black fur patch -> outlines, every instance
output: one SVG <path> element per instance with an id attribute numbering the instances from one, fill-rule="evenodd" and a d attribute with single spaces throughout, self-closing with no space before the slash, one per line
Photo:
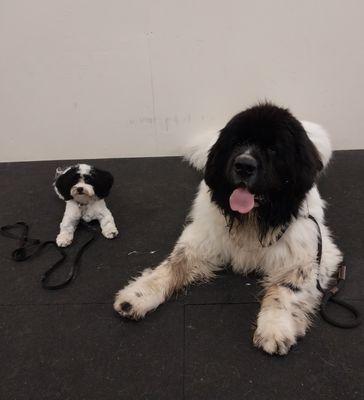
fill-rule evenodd
<path id="1" fill-rule="evenodd" d="M 58 191 L 66 201 L 72 199 L 72 196 L 70 195 L 70 191 L 73 186 L 78 182 L 80 178 L 80 174 L 78 173 L 78 169 L 75 165 L 66 172 L 58 176 L 58 177 L 55 182 L 55 185 Z"/>
<path id="2" fill-rule="evenodd" d="M 282 283 L 279 285 L 289 289 L 294 292 L 298 292 L 302 289 L 297 286 L 289 282 L 285 282 L 287 283 Z"/>
<path id="3" fill-rule="evenodd" d="M 315 147 L 308 137 L 301 123 L 286 109 L 267 103 L 255 106 L 240 113 L 233 117 L 221 131 L 218 140 L 210 150 L 205 170 L 205 180 L 211 191 L 211 198 L 221 209 L 231 223 L 237 219 L 243 223 L 247 217 L 231 210 L 228 199 L 237 187 L 245 185 L 236 185 L 231 178 L 231 171 L 232 159 L 244 149 L 249 148 L 252 156 L 258 161 L 258 169 L 257 178 L 248 190 L 262 199 L 259 206 L 253 209 L 250 213 L 254 213 L 258 224 L 260 237 L 264 238 L 269 230 L 289 223 L 293 217 L 297 216 L 301 204 L 306 194 L 312 187 L 320 170 L 323 166 Z"/>
<path id="4" fill-rule="evenodd" d="M 113 184 L 114 178 L 109 172 L 95 168 L 92 168 L 89 175 L 85 175 L 84 178 L 85 182 L 93 186 L 95 193 L 100 199 L 108 196 L 110 191 Z"/>
<path id="5" fill-rule="evenodd" d="M 80 171 L 79 164 L 73 166 L 67 171 L 63 173 L 56 178 L 55 185 L 58 191 L 66 201 L 72 199 L 70 192 L 72 187 L 79 182 L 81 178 L 88 184 L 92 185 L 94 189 L 96 196 L 101 199 L 107 197 L 110 191 L 114 181 L 113 177 L 109 172 L 92 167 L 89 174 L 81 174 Z"/>

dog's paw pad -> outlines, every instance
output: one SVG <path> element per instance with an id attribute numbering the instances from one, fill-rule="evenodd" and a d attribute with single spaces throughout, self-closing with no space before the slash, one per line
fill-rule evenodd
<path id="1" fill-rule="evenodd" d="M 114 304 L 114 309 L 120 316 L 131 319 L 137 320 L 141 319 L 145 315 L 141 315 L 137 312 L 137 308 L 134 308 L 132 304 L 128 302 L 124 302 L 120 304 Z"/>
<path id="2" fill-rule="evenodd" d="M 156 309 L 165 299 L 164 293 L 152 290 L 148 287 L 135 287 L 135 282 L 117 293 L 114 304 L 114 308 L 121 316 L 137 320 L 144 318 L 146 314 Z"/>
<path id="3" fill-rule="evenodd" d="M 122 311 L 127 313 L 128 312 L 131 310 L 132 306 L 129 302 L 123 302 L 120 306 L 120 307 Z"/>
<path id="4" fill-rule="evenodd" d="M 135 302 L 135 305 L 133 301 L 129 296 L 127 301 L 124 296 L 122 296 L 118 295 L 115 301 L 114 305 L 114 309 L 117 313 L 123 317 L 124 317 L 137 320 L 143 317 L 144 315 L 140 311 L 137 304 Z"/>

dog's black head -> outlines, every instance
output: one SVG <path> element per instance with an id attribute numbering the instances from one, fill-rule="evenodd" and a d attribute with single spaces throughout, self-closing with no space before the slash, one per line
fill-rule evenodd
<path id="1" fill-rule="evenodd" d="M 73 199 L 82 204 L 86 204 L 95 199 L 101 199 L 107 197 L 113 184 L 113 177 L 109 172 L 98 169 L 86 164 L 78 164 L 67 168 L 58 175 L 54 184 L 55 189 L 57 193 L 62 199 L 67 200 Z"/>
<path id="2" fill-rule="evenodd" d="M 318 153 L 315 147 L 308 137 L 302 125 L 288 110 L 267 103 L 258 105 L 244 111 L 232 118 L 222 130 L 216 143 L 210 150 L 205 170 L 205 180 L 211 191 L 212 199 L 232 221 L 236 219 L 244 221 L 247 214 L 254 213 L 260 229 L 260 233 L 263 237 L 270 228 L 274 228 L 284 225 L 290 221 L 292 217 L 297 215 L 300 206 L 306 194 L 312 187 L 319 172 L 323 166 Z"/>

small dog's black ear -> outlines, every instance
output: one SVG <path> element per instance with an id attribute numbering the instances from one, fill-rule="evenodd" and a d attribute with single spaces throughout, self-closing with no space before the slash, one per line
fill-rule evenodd
<path id="1" fill-rule="evenodd" d="M 72 167 L 65 172 L 60 174 L 56 179 L 54 183 L 54 185 L 57 190 L 58 194 L 66 201 L 72 199 L 70 192 L 72 187 L 73 186 L 77 183 L 79 179 L 79 175 L 75 167 Z"/>
<path id="2" fill-rule="evenodd" d="M 95 189 L 95 194 L 100 198 L 104 198 L 108 196 L 114 181 L 112 174 L 106 171 L 98 169 L 95 168 L 92 172 L 94 191 Z"/>

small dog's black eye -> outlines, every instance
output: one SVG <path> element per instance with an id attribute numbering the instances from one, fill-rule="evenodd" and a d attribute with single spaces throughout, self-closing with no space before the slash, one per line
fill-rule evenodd
<path id="1" fill-rule="evenodd" d="M 272 148 L 268 148 L 268 150 L 267 150 L 269 155 L 274 156 L 278 153 L 277 152 L 276 150 Z"/>
<path id="2" fill-rule="evenodd" d="M 93 181 L 91 176 L 87 175 L 84 177 L 84 179 L 85 183 L 90 184 L 92 184 L 92 180 Z"/>

